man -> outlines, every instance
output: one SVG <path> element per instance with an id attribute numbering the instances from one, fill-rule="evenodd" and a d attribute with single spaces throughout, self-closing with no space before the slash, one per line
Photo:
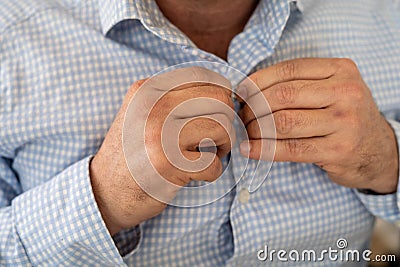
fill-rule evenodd
<path id="1" fill-rule="evenodd" d="M 261 261 L 267 250 L 302 251 L 314 250 L 319 253 L 330 248 L 362 251 L 367 248 L 375 215 L 389 221 L 400 220 L 398 180 L 398 155 L 400 84 L 398 68 L 400 35 L 399 6 L 392 1 L 303 1 L 275 0 L 249 1 L 185 1 L 181 0 L 137 1 L 17 1 L 1 0 L 0 5 L 0 45 L 1 49 L 0 132 L 0 265 L 19 266 L 191 266 L 254 266 L 268 264 L 285 264 L 283 254 L 280 261 Z M 250 141 L 241 144 L 241 152 L 251 158 L 264 160 L 261 149 L 268 149 L 272 133 L 264 131 L 266 119 L 273 117 L 276 123 L 276 153 L 270 175 L 257 191 L 250 193 L 241 181 L 230 193 L 207 205 L 186 208 L 166 205 L 149 196 L 136 182 L 126 163 L 122 145 L 123 121 L 130 102 L 143 87 L 145 79 L 172 65 L 199 60 L 227 64 L 250 76 L 262 92 L 253 91 L 246 82 L 237 90 L 243 101 L 240 116 L 246 126 Z M 166 106 L 202 96 L 218 100 L 232 107 L 229 92 L 220 86 L 195 83 L 167 95 Z M 220 169 L 211 170 L 204 176 L 194 174 L 178 180 L 171 166 L 159 166 L 161 174 L 177 184 L 184 185 L 194 177 L 198 180 L 219 180 Z M 346 262 L 325 257 L 322 261 L 291 261 L 289 266 L 340 266 Z M 157 151 L 159 132 L 154 130 L 155 138 L 147 146 L 151 158 L 161 161 L 166 157 Z M 203 119 L 203 128 L 188 125 L 183 136 L 189 138 L 198 129 L 208 129 L 219 126 Z M 272 113 L 257 109 L 257 99 L 268 99 Z M 148 120 L 157 130 L 165 116 L 160 108 L 161 116 L 149 116 Z M 235 177 L 235 169 L 225 175 Z M 347 246 L 338 245 L 344 238 Z M 221 159 L 230 151 L 222 151 Z"/>

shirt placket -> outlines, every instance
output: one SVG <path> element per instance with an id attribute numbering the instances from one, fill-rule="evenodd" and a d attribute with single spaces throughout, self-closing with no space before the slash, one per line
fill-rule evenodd
<path id="1" fill-rule="evenodd" d="M 255 15 L 246 27 L 244 32 L 237 36 L 232 43 L 229 51 L 228 60 L 231 66 L 237 69 L 245 75 L 249 75 L 254 68 L 261 62 L 273 54 L 275 48 L 278 43 L 290 15 L 290 3 L 287 1 L 271 1 L 276 3 L 271 3 L 268 1 L 261 2 Z M 250 198 L 250 193 L 260 186 L 265 179 L 271 166 L 271 162 L 262 162 L 254 160 L 249 160 L 241 156 L 232 156 L 231 159 L 233 162 L 233 173 L 236 180 L 240 180 L 237 187 L 237 200 L 240 202 L 248 202 Z M 235 146 L 232 155 L 240 155 L 238 146 Z"/>
<path id="2" fill-rule="evenodd" d="M 274 1 L 265 1 L 261 2 L 253 17 L 249 22 L 244 31 L 233 40 L 230 47 L 228 57 L 228 61 L 230 65 L 246 75 L 249 75 L 256 66 L 273 54 L 283 32 L 289 18 L 291 10 L 291 1 L 283 0 L 278 0 Z M 251 213 L 254 208 L 252 195 L 257 193 L 257 190 L 268 177 L 269 172 L 272 166 L 272 162 L 250 160 L 242 156 L 234 156 L 239 154 L 239 145 L 233 148 L 231 155 L 232 165 L 232 172 L 235 180 L 239 180 L 235 189 L 236 193 L 231 209 L 230 218 L 234 240 L 235 254 L 231 259 L 233 263 L 235 260 L 235 256 L 243 253 L 250 244 L 242 242 L 247 237 L 255 236 L 256 229 L 242 225 L 246 222 L 246 214 Z"/>

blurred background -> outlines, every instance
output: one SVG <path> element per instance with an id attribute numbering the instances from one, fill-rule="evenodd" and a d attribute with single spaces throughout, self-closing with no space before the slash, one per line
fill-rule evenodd
<path id="1" fill-rule="evenodd" d="M 370 249 L 373 253 L 370 258 L 373 259 L 377 255 L 396 255 L 396 262 L 371 262 L 367 267 L 400 267 L 400 222 L 393 224 L 377 219 L 374 230 L 371 243 L 371 247 Z"/>

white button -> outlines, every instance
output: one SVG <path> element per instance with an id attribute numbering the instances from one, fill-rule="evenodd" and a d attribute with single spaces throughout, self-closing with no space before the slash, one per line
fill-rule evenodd
<path id="1" fill-rule="evenodd" d="M 242 204 L 246 204 L 249 200 L 250 196 L 250 194 L 247 188 L 242 188 L 239 193 L 238 200 L 239 198 L 239 200 Z"/>

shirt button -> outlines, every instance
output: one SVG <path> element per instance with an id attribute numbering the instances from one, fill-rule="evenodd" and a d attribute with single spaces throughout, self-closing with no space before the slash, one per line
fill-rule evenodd
<path id="1" fill-rule="evenodd" d="M 241 204 L 245 204 L 249 201 L 250 195 L 250 194 L 247 188 L 242 188 L 239 193 L 238 200 L 239 198 L 239 202 L 243 203 Z"/>

